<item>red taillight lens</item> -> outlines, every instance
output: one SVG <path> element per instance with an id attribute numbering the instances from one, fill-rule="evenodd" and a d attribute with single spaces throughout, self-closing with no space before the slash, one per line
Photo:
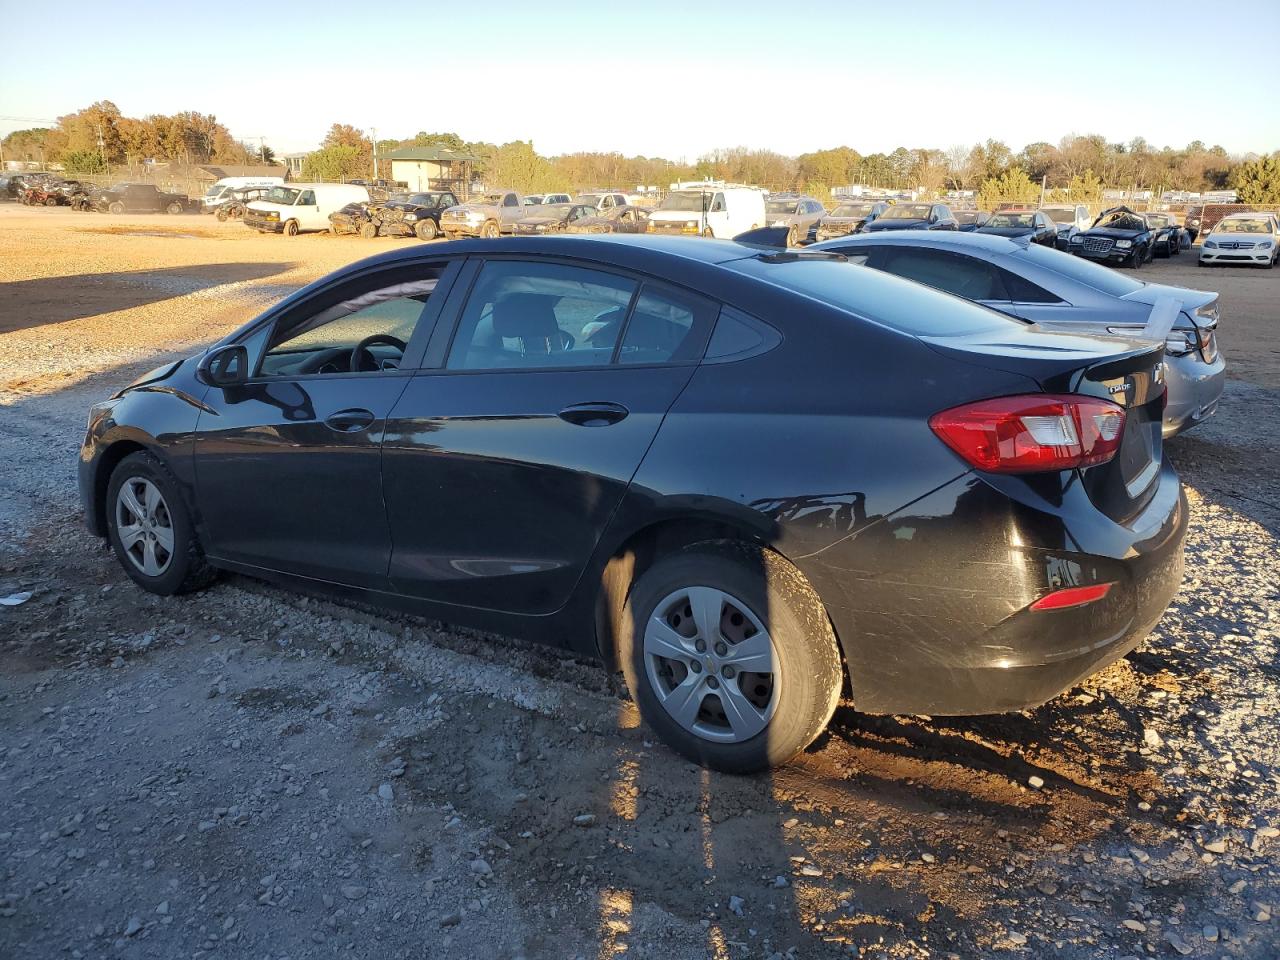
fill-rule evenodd
<path id="1" fill-rule="evenodd" d="M 1060 589 L 1045 596 L 1031 604 L 1030 609 L 1038 611 L 1069 608 L 1079 606 L 1093 602 L 1106 596 L 1113 584 L 1109 582 L 1088 586 Z"/>
<path id="2" fill-rule="evenodd" d="M 954 451 L 973 467 L 987 472 L 1020 473 L 1052 471 L 1087 467 L 1110 461 L 1120 446 L 1125 420 L 1125 409 L 1109 401 L 1081 395 L 1032 394 L 979 401 L 940 412 L 929 419 L 932 430 Z"/>

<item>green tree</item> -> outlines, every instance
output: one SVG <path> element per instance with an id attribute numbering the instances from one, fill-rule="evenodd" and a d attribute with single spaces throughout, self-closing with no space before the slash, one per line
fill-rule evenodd
<path id="1" fill-rule="evenodd" d="M 1001 202 L 1032 203 L 1038 201 L 1040 194 L 1040 185 L 1033 182 L 1021 167 L 1012 167 L 999 176 L 984 180 L 979 190 L 979 206 L 990 208 Z"/>
<path id="2" fill-rule="evenodd" d="M 1273 154 L 1240 164 L 1231 174 L 1230 184 L 1237 192 L 1240 202 L 1252 204 L 1280 204 L 1280 154 Z"/>
<path id="3" fill-rule="evenodd" d="M 368 163 L 357 146 L 349 145 L 330 145 L 313 152 L 305 158 L 302 173 L 304 180 L 342 181 L 368 174 Z"/>
<path id="4" fill-rule="evenodd" d="M 63 155 L 62 161 L 67 172 L 75 174 L 99 174 L 108 172 L 108 164 L 96 150 L 86 150 L 70 151 Z"/>

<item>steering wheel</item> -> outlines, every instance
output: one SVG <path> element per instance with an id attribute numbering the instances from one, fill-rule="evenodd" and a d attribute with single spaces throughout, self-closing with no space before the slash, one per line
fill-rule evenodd
<path id="1" fill-rule="evenodd" d="M 407 343 L 393 336 L 384 334 L 375 334 L 362 339 L 352 350 L 350 357 L 349 366 L 350 371 L 354 373 L 369 371 L 376 371 L 381 368 L 376 358 L 367 348 L 376 345 L 386 345 L 396 347 L 400 352 L 402 357 L 407 347 Z"/>

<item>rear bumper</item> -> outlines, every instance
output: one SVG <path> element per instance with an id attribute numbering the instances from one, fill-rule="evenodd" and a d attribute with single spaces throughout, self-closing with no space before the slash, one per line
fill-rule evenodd
<path id="1" fill-rule="evenodd" d="M 1041 510 L 1011 500 L 971 473 L 861 532 L 846 549 L 831 549 L 800 565 L 823 598 L 846 655 L 856 708 L 869 713 L 968 715 L 1016 711 L 1040 705 L 1137 647 L 1159 619 L 1181 583 L 1188 508 L 1176 475 L 1166 461 L 1150 502 L 1124 525 L 1110 520 L 1092 507 L 1079 483 L 1069 484 L 1059 505 L 1045 501 Z M 1078 608 L 1032 611 L 1029 604 L 1054 590 L 1103 582 L 1114 584 L 1105 598 Z"/>
<path id="2" fill-rule="evenodd" d="M 1166 364 L 1167 376 L 1167 400 L 1163 421 L 1163 435 L 1166 439 L 1187 430 L 1211 416 L 1216 410 L 1225 386 L 1225 361 L 1220 352 L 1213 363 L 1205 363 L 1195 358 L 1177 358 Z"/>

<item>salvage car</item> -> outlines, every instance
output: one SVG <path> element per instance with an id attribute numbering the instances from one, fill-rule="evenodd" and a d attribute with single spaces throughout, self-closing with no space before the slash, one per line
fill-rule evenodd
<path id="1" fill-rule="evenodd" d="M 953 215 L 957 222 L 957 230 L 964 232 L 973 232 L 983 225 L 990 219 L 991 215 L 990 211 L 970 210 L 963 211 L 953 211 Z"/>
<path id="2" fill-rule="evenodd" d="M 892 204 L 878 219 L 863 225 L 859 232 L 864 233 L 886 232 L 906 229 L 957 230 L 959 225 L 946 205 L 933 203 L 909 203 Z"/>
<path id="3" fill-rule="evenodd" d="M 180 214 L 188 211 L 190 202 L 185 195 L 160 191 L 156 185 L 144 183 L 122 183 L 111 187 L 103 191 L 95 197 L 96 210 L 116 214 L 142 212 Z"/>
<path id="4" fill-rule="evenodd" d="M 1089 228 L 1071 237 L 1067 251 L 1074 255 L 1106 263 L 1117 263 L 1137 269 L 1154 258 L 1154 233 L 1143 215 L 1124 205 L 1103 211 Z"/>
<path id="5" fill-rule="evenodd" d="M 1161 299 L 1171 299 L 1177 306 L 1171 329 L 1158 334 L 1165 346 L 1167 402 L 1163 417 L 1163 434 L 1168 439 L 1202 422 L 1216 412 L 1225 384 L 1225 362 L 1218 348 L 1216 334 L 1220 319 L 1219 297 L 1214 293 L 1158 284 L 1143 283 L 1059 251 L 993 236 L 905 232 L 876 238 L 861 236 L 825 243 L 814 249 L 833 250 L 872 267 L 934 287 L 1050 329 L 1083 330 L 1093 334 L 1141 335 Z"/>
<path id="6" fill-rule="evenodd" d="M 584 203 L 593 206 L 598 213 L 605 213 L 612 208 L 629 205 L 629 198 L 623 193 L 619 191 L 597 190 L 582 193 L 572 200 L 576 203 Z"/>
<path id="7" fill-rule="evenodd" d="M 986 223 L 975 229 L 974 233 L 1012 238 L 1026 238 L 1031 242 L 1047 246 L 1056 246 L 1058 232 L 1056 224 L 1043 212 L 1032 210 L 1002 210 L 994 213 L 989 217 Z"/>
<path id="8" fill-rule="evenodd" d="M 528 214 L 516 222 L 513 229 L 514 235 L 527 235 L 565 232 L 568 226 L 597 216 L 597 209 L 594 205 L 578 203 L 552 203 L 539 205 Z"/>
<path id="9" fill-rule="evenodd" d="M 92 408 L 79 459 L 79 486 L 89 529 L 107 539 L 128 578 L 161 596 L 200 588 L 225 569 L 458 623 L 560 643 L 623 672 L 642 717 L 673 748 L 708 767 L 744 772 L 787 761 L 822 733 L 845 688 L 859 711 L 894 714 L 984 714 L 1033 708 L 1135 648 L 1158 620 L 1180 584 L 1188 504 L 1161 444 L 1162 348 L 1156 344 L 1043 329 L 836 256 L 691 238 L 541 236 L 410 247 L 352 264 L 292 294 L 210 348 L 152 371 Z"/>
<path id="10" fill-rule="evenodd" d="M 864 202 L 842 202 L 829 213 L 824 214 L 819 220 L 816 230 L 816 239 L 820 240 L 843 236 L 857 232 L 864 224 L 873 221 L 883 213 L 889 205 L 886 201 Z"/>
<path id="11" fill-rule="evenodd" d="M 226 190 L 220 194 L 216 204 L 206 204 L 205 212 L 213 212 L 219 222 L 242 219 L 246 213 L 250 202 L 265 197 L 272 187 L 264 186 L 250 186 Z"/>
<path id="12" fill-rule="evenodd" d="M 1169 257 L 1178 255 L 1181 250 L 1183 232 L 1175 217 L 1168 213 L 1149 212 L 1144 215 L 1145 220 L 1153 232 L 1153 251 L 1155 256 Z"/>
<path id="13" fill-rule="evenodd" d="M 434 240 L 440 231 L 440 218 L 444 210 L 459 205 L 456 196 L 450 191 L 426 191 L 422 192 L 396 194 L 372 211 L 376 231 L 374 235 L 395 236 L 414 236 L 423 241 Z"/>
<path id="14" fill-rule="evenodd" d="M 370 224 L 372 220 L 368 201 L 357 201 L 348 204 L 330 214 L 328 232 L 334 235 L 346 235 L 361 234 L 366 224 Z"/>
<path id="15" fill-rule="evenodd" d="M 785 227 L 788 231 L 788 247 L 816 240 L 816 230 L 826 211 L 822 204 L 814 198 L 792 193 L 773 193 L 766 198 L 766 223 L 772 227 Z"/>
<path id="16" fill-rule="evenodd" d="M 565 232 L 573 234 L 611 233 L 634 234 L 645 233 L 648 228 L 649 211 L 643 207 L 629 205 L 613 207 L 604 213 L 587 217 L 568 224 Z"/>
<path id="17" fill-rule="evenodd" d="M 526 214 L 521 195 L 513 190 L 495 190 L 487 193 L 465 203 L 449 208 L 442 212 L 439 223 L 441 230 L 449 240 L 461 237 L 474 237 L 495 238 L 502 234 L 512 232 L 517 221 Z"/>
<path id="18" fill-rule="evenodd" d="M 1089 228 L 1091 221 L 1087 206 L 1080 204 L 1048 204 L 1039 208 L 1057 225 L 1057 234 L 1056 247 L 1061 250 L 1066 250 L 1073 235 Z"/>
<path id="19" fill-rule="evenodd" d="M 1203 267 L 1214 265 L 1250 265 L 1271 268 L 1275 266 L 1280 245 L 1280 225 L 1275 214 L 1263 213 L 1237 213 L 1225 217 L 1218 222 L 1202 244 L 1198 264 Z"/>

